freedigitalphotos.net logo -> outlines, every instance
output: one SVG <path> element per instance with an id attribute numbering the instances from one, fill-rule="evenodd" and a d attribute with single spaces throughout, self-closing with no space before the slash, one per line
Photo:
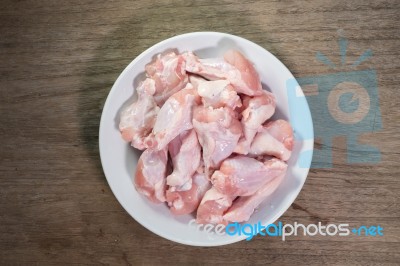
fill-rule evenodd
<path id="1" fill-rule="evenodd" d="M 237 236 L 246 236 L 247 242 L 257 235 L 275 237 L 280 237 L 284 242 L 288 237 L 301 235 L 308 236 L 314 236 L 318 235 L 323 236 L 348 236 L 352 234 L 356 236 L 370 236 L 374 237 L 379 236 L 383 236 L 383 228 L 379 225 L 366 226 L 364 225 L 351 228 L 348 223 L 334 224 L 323 225 L 320 221 L 318 224 L 311 224 L 305 225 L 301 223 L 294 222 L 293 224 L 283 224 L 281 221 L 276 224 L 269 224 L 265 226 L 260 222 L 254 224 L 244 223 L 230 223 L 226 225 L 220 224 L 215 225 L 213 224 L 197 224 L 194 218 L 189 222 L 189 226 L 195 227 L 199 231 L 209 234 L 224 236 L 222 235 Z"/>
<path id="2" fill-rule="evenodd" d="M 359 143 L 358 139 L 361 134 L 376 132 L 382 128 L 376 74 L 375 69 L 355 70 L 358 66 L 372 56 L 372 50 L 366 50 L 353 64 L 346 65 L 346 57 L 348 42 L 345 38 L 340 38 L 339 43 L 341 58 L 341 69 L 347 69 L 347 71 L 341 71 L 326 75 L 319 75 L 287 80 L 287 89 L 289 104 L 290 119 L 294 127 L 301 130 L 295 132 L 295 139 L 305 141 L 313 139 L 312 125 L 305 125 L 302 118 L 308 113 L 307 104 L 309 105 L 313 121 L 315 139 L 321 140 L 321 149 L 314 149 L 314 158 L 311 165 L 312 168 L 332 168 L 332 139 L 337 136 L 345 136 L 347 140 L 347 163 L 379 163 L 381 156 L 380 151 L 371 145 Z M 317 51 L 316 58 L 334 71 L 339 68 L 327 56 Z M 306 167 L 310 165 L 311 151 L 307 151 L 301 154 L 297 163 L 299 167 Z M 305 97 L 298 95 L 299 85 L 307 92 Z"/>
<path id="3" fill-rule="evenodd" d="M 359 236 L 383 236 L 383 229 L 380 225 L 376 226 L 365 226 L 355 227 L 350 230 L 349 228 L 349 224 L 345 223 L 341 224 L 330 224 L 324 225 L 320 222 L 317 224 L 311 224 L 305 225 L 301 223 L 294 222 L 294 224 L 282 224 L 282 222 L 278 222 L 278 224 L 271 224 L 264 226 L 259 222 L 256 224 L 246 224 L 232 223 L 227 225 L 225 229 L 226 234 L 233 236 L 236 235 L 245 235 L 247 241 L 251 240 L 256 235 L 277 237 L 281 237 L 282 241 L 284 241 L 290 236 L 296 236 L 300 235 L 309 236 L 314 236 L 318 235 L 323 236 L 348 236 L 352 233 Z"/>

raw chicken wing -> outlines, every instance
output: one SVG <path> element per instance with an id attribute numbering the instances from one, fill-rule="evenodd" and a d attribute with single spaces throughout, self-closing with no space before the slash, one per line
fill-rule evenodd
<path id="1" fill-rule="evenodd" d="M 263 163 L 253 158 L 241 155 L 230 158 L 223 161 L 219 170 L 214 172 L 211 178 L 214 187 L 221 193 L 232 196 L 248 196 L 253 194 L 261 187 L 270 180 L 274 178 L 281 173 L 281 169 L 283 162 L 277 159 L 268 160 Z"/>
<path id="2" fill-rule="evenodd" d="M 146 65 L 146 71 L 147 75 L 155 81 L 156 90 L 154 96 L 156 103 L 161 107 L 167 99 L 172 95 L 180 90 L 184 88 L 188 81 L 188 78 L 185 69 L 185 60 L 182 55 L 178 55 L 173 52 L 170 52 L 164 55 L 159 54 L 155 62 L 150 64 Z"/>
<path id="3" fill-rule="evenodd" d="M 212 107 L 197 107 L 194 111 L 193 124 L 203 150 L 203 157 L 205 168 L 205 174 L 209 177 L 211 167 L 212 168 L 218 168 L 221 162 L 229 156 L 231 155 L 242 133 L 241 125 L 232 109 L 224 107 L 224 108 L 213 109 Z"/>
<path id="4" fill-rule="evenodd" d="M 239 70 L 240 74 L 240 79 L 238 75 L 230 79 L 234 81 L 233 85 L 234 84 L 238 84 L 236 86 L 239 92 L 248 95 L 258 95 L 262 92 L 262 87 L 259 76 L 253 65 L 243 54 L 236 50 L 230 50 L 224 54 L 225 61 L 232 65 Z"/>
<path id="5" fill-rule="evenodd" d="M 277 160 L 270 166 L 275 168 L 274 172 L 276 176 L 265 184 L 254 194 L 250 196 L 244 197 L 239 197 L 232 205 L 223 217 L 223 219 L 229 222 L 241 222 L 248 221 L 250 217 L 258 206 L 270 195 L 276 190 L 281 183 L 284 178 L 287 169 L 287 165 L 281 161 Z"/>
<path id="6" fill-rule="evenodd" d="M 282 160 L 286 161 L 290 158 L 293 145 L 293 131 L 290 125 L 287 121 L 283 120 L 276 120 L 268 123 L 257 133 L 251 145 L 250 152 L 248 152 L 252 155 L 271 155 L 276 157 Z"/>
<path id="7" fill-rule="evenodd" d="M 167 185 L 172 186 L 181 186 L 188 182 L 190 183 L 188 189 L 190 189 L 192 177 L 200 165 L 201 153 L 201 148 L 197 138 L 197 135 L 194 129 L 192 129 L 182 133 L 169 143 L 169 152 L 172 159 L 173 168 L 173 172 L 167 178 Z"/>
<path id="8" fill-rule="evenodd" d="M 145 143 L 148 148 L 152 148 L 158 150 L 160 150 L 167 146 L 170 141 L 171 141 L 182 132 L 193 128 L 192 121 L 193 106 L 200 101 L 197 91 L 189 84 L 187 84 L 186 88 L 176 93 L 169 98 L 161 108 L 159 112 L 152 132 L 146 139 Z"/>
<path id="9" fill-rule="evenodd" d="M 197 89 L 198 93 L 202 98 L 202 102 L 205 107 L 211 106 L 215 108 L 224 107 L 229 107 L 233 109 L 242 105 L 241 100 L 237 93 L 232 86 L 229 81 L 225 80 L 216 80 L 214 81 L 206 81 L 199 83 Z"/>
<path id="10" fill-rule="evenodd" d="M 137 190 L 148 198 L 152 201 L 156 203 L 165 202 L 166 176 L 168 156 L 167 148 L 157 151 L 148 149 L 143 152 L 140 157 L 137 165 L 134 182 Z"/>
<path id="11" fill-rule="evenodd" d="M 138 99 L 122 111 L 120 115 L 120 121 L 119 128 L 124 140 L 130 142 L 132 146 L 140 150 L 145 149 L 144 140 L 150 133 L 155 123 L 159 108 L 153 98 L 153 95 L 155 91 L 155 85 L 154 81 L 150 79 L 145 79 L 137 89 Z"/>
<path id="12" fill-rule="evenodd" d="M 239 141 L 238 145 L 235 149 L 235 152 L 241 154 L 247 154 L 254 137 L 262 124 L 274 114 L 276 105 L 275 98 L 272 93 L 267 91 L 263 90 L 262 95 L 253 97 L 244 96 L 243 104 L 245 108 L 242 113 L 242 117 L 241 121 L 243 128 L 244 137 Z"/>
<path id="13" fill-rule="evenodd" d="M 223 216 L 226 211 L 232 204 L 234 197 L 228 196 L 221 193 L 213 187 L 207 191 L 204 196 L 197 210 L 196 222 L 200 224 L 224 224 L 226 223 L 223 218 Z"/>
<path id="14" fill-rule="evenodd" d="M 210 80 L 217 80 L 226 79 L 231 83 L 238 93 L 242 93 L 251 96 L 257 95 L 261 94 L 262 90 L 260 79 L 252 64 L 238 51 L 231 50 L 225 53 L 224 58 L 200 59 L 192 53 L 188 52 L 183 55 L 186 61 L 186 71 L 192 73 L 202 76 Z"/>
<path id="15" fill-rule="evenodd" d="M 187 214 L 191 213 L 196 210 L 200 202 L 204 195 L 211 185 L 207 177 L 203 174 L 195 173 L 191 182 L 191 188 L 185 191 L 181 191 L 174 189 L 174 186 L 166 191 L 166 197 L 168 204 L 170 207 L 171 212 L 177 215 Z"/>

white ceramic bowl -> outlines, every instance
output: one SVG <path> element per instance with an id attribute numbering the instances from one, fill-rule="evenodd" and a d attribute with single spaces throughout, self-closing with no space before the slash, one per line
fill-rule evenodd
<path id="1" fill-rule="evenodd" d="M 135 190 L 132 180 L 140 153 L 123 141 L 118 130 L 120 108 L 135 97 L 133 88 L 143 79 L 143 73 L 146 64 L 152 61 L 154 55 L 174 48 L 180 52 L 193 51 L 202 58 L 221 56 L 226 49 L 234 48 L 240 50 L 255 66 L 259 74 L 264 87 L 270 89 L 277 98 L 277 111 L 274 117 L 288 119 L 294 128 L 296 139 L 292 156 L 288 163 L 288 172 L 282 184 L 258 209 L 252 216 L 248 223 L 254 224 L 260 221 L 264 225 L 275 222 L 291 205 L 302 188 L 308 173 L 311 160 L 313 145 L 313 134 L 312 121 L 307 103 L 304 98 L 296 108 L 302 108 L 301 122 L 297 117 L 290 117 L 288 102 L 287 85 L 288 80 L 297 84 L 290 72 L 279 60 L 266 50 L 254 43 L 240 37 L 223 33 L 211 32 L 194 32 L 173 37 L 156 44 L 145 51 L 132 61 L 119 76 L 112 88 L 105 103 L 101 119 L 99 135 L 99 143 L 101 160 L 104 172 L 111 189 L 122 206 L 135 220 L 154 233 L 169 240 L 193 246 L 215 246 L 228 244 L 243 240 L 246 236 L 239 236 L 219 235 L 197 230 L 194 226 L 189 226 L 189 222 L 194 217 L 190 215 L 177 217 L 172 215 L 165 204 L 158 205 L 151 203 Z M 305 129 L 309 137 L 311 133 L 312 138 L 305 141 L 300 138 Z M 296 91 L 298 97 L 305 97 L 299 86 Z M 303 165 L 299 167 L 298 162 L 301 153 Z"/>

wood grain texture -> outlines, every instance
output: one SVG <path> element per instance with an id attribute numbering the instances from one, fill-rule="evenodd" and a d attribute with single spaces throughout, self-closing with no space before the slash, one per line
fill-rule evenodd
<path id="1" fill-rule="evenodd" d="M 400 111 L 398 107 L 400 75 L 400 1 L 327 1 L 251 1 L 247 5 L 225 1 L 50 1 L 18 1 L 2 0 L 0 4 L 0 208 L 0 265 L 95 264 L 130 265 L 152 264 L 236 264 L 318 265 L 325 264 L 349 265 L 400 264 L 400 222 L 399 189 Z M 383 129 L 377 132 L 360 136 L 361 140 L 379 148 L 382 156 L 380 164 L 352 165 L 346 162 L 346 138 L 339 136 L 333 142 L 334 165 L 333 169 L 312 169 L 305 185 L 295 202 L 280 220 L 288 223 L 347 222 L 354 226 L 379 224 L 384 227 L 384 237 L 291 237 L 284 242 L 276 238 L 257 237 L 251 241 L 213 248 L 199 248 L 180 245 L 158 237 L 134 221 L 121 207 L 108 187 L 101 168 L 98 151 L 98 130 L 101 111 L 109 89 L 125 66 L 146 48 L 168 37 L 191 31 L 218 31 L 232 33 L 250 39 L 272 52 L 298 77 L 328 74 L 332 71 L 315 59 L 315 53 L 320 50 L 336 63 L 340 63 L 337 39 L 342 34 L 349 40 L 348 61 L 353 63 L 364 50 L 371 49 L 375 55 L 359 67 L 376 69 Z"/>

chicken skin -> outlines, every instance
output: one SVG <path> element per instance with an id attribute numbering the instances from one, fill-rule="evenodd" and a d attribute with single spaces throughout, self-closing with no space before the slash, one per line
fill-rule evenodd
<path id="1" fill-rule="evenodd" d="M 247 154 L 250 148 L 250 146 L 257 132 L 260 128 L 263 123 L 270 118 L 274 114 L 276 105 L 275 98 L 272 93 L 267 91 L 263 90 L 263 93 L 259 96 L 252 97 L 244 96 L 243 105 L 245 109 L 241 112 L 242 116 L 241 123 L 242 123 L 244 136 L 239 142 L 237 147 L 235 148 L 235 152 L 241 154 Z"/>
<path id="2" fill-rule="evenodd" d="M 282 160 L 286 161 L 290 158 L 294 140 L 292 128 L 288 122 L 284 120 L 275 120 L 267 123 L 256 135 L 251 145 L 250 149 L 249 154 L 256 155 L 269 155 L 274 156 Z"/>
<path id="3" fill-rule="evenodd" d="M 168 98 L 175 93 L 184 88 L 188 81 L 188 77 L 185 70 L 185 62 L 184 57 L 173 52 L 170 52 L 164 55 L 159 54 L 157 57 L 155 62 L 146 65 L 146 73 L 149 77 L 155 81 L 155 88 L 154 99 L 157 105 L 161 107 Z"/>
<path id="4" fill-rule="evenodd" d="M 203 151 L 203 157 L 205 168 L 205 174 L 209 177 L 211 169 L 215 169 L 219 167 L 222 161 L 232 154 L 233 151 L 237 144 L 242 132 L 240 123 L 232 109 L 224 107 L 215 109 L 211 107 L 199 107 L 194 110 L 193 125 L 199 138 L 199 142 Z"/>
<path id="5" fill-rule="evenodd" d="M 204 196 L 197 210 L 196 222 L 200 224 L 226 224 L 226 222 L 223 217 L 223 216 L 226 211 L 232 204 L 234 197 L 229 196 L 221 193 L 214 187 L 213 187 L 207 191 Z"/>
<path id="6" fill-rule="evenodd" d="M 151 79 L 147 79 L 141 83 L 137 89 L 138 99 L 123 110 L 120 115 L 120 120 L 119 127 L 122 137 L 126 141 L 131 142 L 132 146 L 140 150 L 146 149 L 145 148 L 144 140 L 151 132 L 156 120 L 157 115 L 160 109 L 157 105 L 153 97 L 155 90 L 155 82 Z"/>
<path id="7" fill-rule="evenodd" d="M 192 128 L 193 128 L 192 121 L 193 106 L 200 102 L 200 99 L 196 91 L 189 83 L 185 88 L 174 94 L 169 98 L 161 108 L 159 112 L 151 134 L 145 139 L 145 147 L 160 150 L 167 146 L 169 142 L 181 133 Z"/>
<path id="8" fill-rule="evenodd" d="M 250 157 L 240 155 L 224 160 L 219 170 L 214 172 L 211 178 L 213 186 L 221 193 L 235 197 L 238 196 L 248 196 L 253 194 L 266 183 L 281 173 L 283 162 L 277 159 L 273 159 L 262 162 Z"/>
<path id="9" fill-rule="evenodd" d="M 188 214 L 193 212 L 197 209 L 199 205 L 201 200 L 206 192 L 211 186 L 211 185 L 207 177 L 203 174 L 195 173 L 193 176 L 193 180 L 191 180 L 190 189 L 188 190 L 180 191 L 173 188 L 175 187 L 169 188 L 166 192 L 166 199 L 170 208 L 171 212 L 176 215 Z"/>
<path id="10" fill-rule="evenodd" d="M 177 187 L 183 186 L 185 184 L 190 183 L 188 189 L 190 189 L 192 177 L 199 167 L 201 158 L 201 148 L 195 130 L 191 129 L 182 133 L 169 143 L 169 152 L 172 159 L 173 168 L 173 172 L 167 177 L 167 185 Z"/>
<path id="11" fill-rule="evenodd" d="M 284 162 L 277 160 L 270 166 L 275 168 L 274 173 L 276 175 L 261 187 L 253 194 L 249 196 L 240 197 L 236 200 L 225 214 L 224 213 L 223 219 L 228 222 L 241 222 L 248 221 L 250 217 L 253 213 L 256 208 L 269 196 L 277 189 L 283 180 L 286 174 L 287 166 Z"/>
<path id="12" fill-rule="evenodd" d="M 168 156 L 168 152 L 167 147 L 163 149 L 158 151 L 148 149 L 143 152 L 140 157 L 137 166 L 134 180 L 135 186 L 138 192 L 142 194 L 152 201 L 158 203 L 165 202 L 166 177 Z"/>
<path id="13" fill-rule="evenodd" d="M 183 55 L 186 62 L 185 68 L 187 72 L 196 74 L 210 80 L 228 80 L 239 94 L 240 93 L 251 96 L 257 95 L 261 94 L 262 90 L 260 79 L 253 65 L 238 51 L 230 50 L 224 54 L 224 58 L 200 59 L 192 53 L 188 52 Z"/>

